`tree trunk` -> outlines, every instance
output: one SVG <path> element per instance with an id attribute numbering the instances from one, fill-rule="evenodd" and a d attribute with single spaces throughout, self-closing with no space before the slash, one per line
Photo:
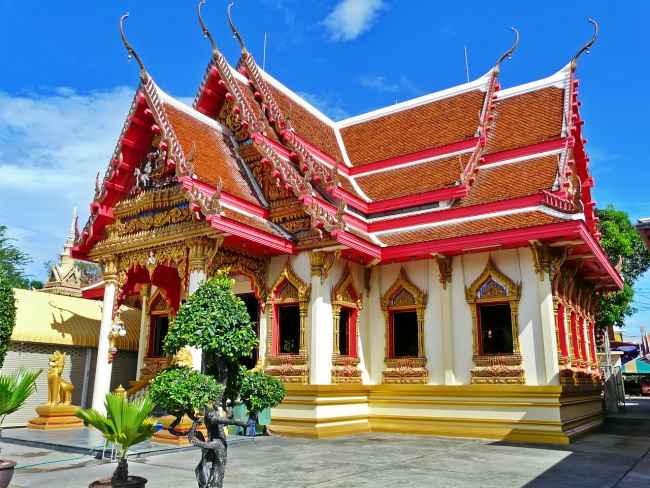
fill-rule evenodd
<path id="1" fill-rule="evenodd" d="M 119 486 L 124 483 L 128 480 L 128 465 L 126 457 L 120 457 L 118 460 L 118 465 L 112 476 L 111 481 L 114 486 Z"/>

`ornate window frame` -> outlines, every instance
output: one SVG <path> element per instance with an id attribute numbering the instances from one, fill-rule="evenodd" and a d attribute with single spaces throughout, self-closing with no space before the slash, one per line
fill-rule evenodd
<path id="1" fill-rule="evenodd" d="M 525 384 L 525 373 L 522 366 L 522 357 L 520 351 L 518 318 L 519 304 L 521 296 L 521 283 L 516 283 L 498 269 L 490 255 L 483 271 L 470 286 L 465 288 L 466 300 L 470 307 L 473 325 L 473 359 L 475 366 L 471 371 L 471 383 L 476 384 L 496 383 L 507 384 Z M 510 306 L 513 347 L 513 352 L 509 354 L 484 355 L 480 349 L 481 333 L 478 315 L 480 306 L 484 304 L 498 304 L 506 303 Z M 491 287 L 486 294 L 481 294 L 481 290 L 490 280 L 497 285 Z"/>
<path id="2" fill-rule="evenodd" d="M 424 349 L 424 314 L 427 301 L 427 293 L 419 288 L 410 281 L 403 266 L 395 281 L 382 297 L 381 304 L 385 319 L 385 369 L 383 373 L 383 383 L 428 383 L 428 371 L 426 367 L 427 362 Z M 413 310 L 417 313 L 418 331 L 418 355 L 414 357 L 393 357 L 391 343 L 393 333 L 392 312 Z M 396 297 L 399 300 L 407 299 L 406 303 L 395 302 Z"/>
<path id="3" fill-rule="evenodd" d="M 331 298 L 333 321 L 333 347 L 331 375 L 333 383 L 361 383 L 361 372 L 358 367 L 359 363 L 358 351 L 359 331 L 358 322 L 359 314 L 362 308 L 362 296 L 355 284 L 354 278 L 347 264 L 340 279 L 331 291 Z M 342 308 L 350 309 L 351 313 L 348 321 L 349 347 L 349 354 L 341 356 L 339 348 L 339 327 Z"/>
<path id="4" fill-rule="evenodd" d="M 265 370 L 267 374 L 279 377 L 283 382 L 307 384 L 309 375 L 307 339 L 308 309 L 311 287 L 297 276 L 292 267 L 289 260 L 286 265 L 275 281 L 268 294 L 266 310 L 271 327 L 267 329 L 267 358 Z M 298 354 L 279 354 L 279 306 L 287 304 L 295 304 L 299 306 L 300 320 L 300 331 L 299 350 Z M 284 293 L 289 285 L 296 291 L 288 296 Z"/>

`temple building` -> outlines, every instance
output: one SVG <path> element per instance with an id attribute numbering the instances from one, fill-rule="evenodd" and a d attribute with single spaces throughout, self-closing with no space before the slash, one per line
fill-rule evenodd
<path id="1" fill-rule="evenodd" d="M 260 68 L 228 15 L 242 54 L 235 66 L 226 60 L 199 15 L 199 23 L 213 50 L 192 107 L 170 96 L 158 86 L 126 38 L 122 17 L 122 40 L 140 67 L 140 83 L 105 175 L 98 179 L 88 221 L 76 240 L 73 255 L 103 266 L 103 309 L 92 405 L 100 409 L 111 380 L 110 338 L 121 303 L 141 303 L 138 372 L 128 394 L 141 395 L 153 375 L 171 361 L 162 351 L 162 341 L 181 302 L 219 269 L 228 268 L 257 328 L 260 344 L 249 363 L 286 383 L 288 396 L 273 412 L 272 431 L 314 437 L 373 431 L 387 431 L 487 437 L 520 441 L 562 443 L 601 424 L 600 375 L 593 332 L 598 295 L 622 287 L 622 279 L 601 249 L 591 193 L 593 184 L 582 131 L 576 62 L 595 37 L 562 69 L 541 80 L 505 88 L 499 82 L 500 65 L 512 55 L 516 43 L 479 79 L 336 122 Z M 201 363 L 201 351 L 193 351 L 195 368 Z"/>

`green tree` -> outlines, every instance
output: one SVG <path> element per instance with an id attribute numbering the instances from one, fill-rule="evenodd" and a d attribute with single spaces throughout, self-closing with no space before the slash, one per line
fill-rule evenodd
<path id="1" fill-rule="evenodd" d="M 252 371 L 242 368 L 240 379 L 240 384 L 239 391 L 241 400 L 246 406 L 249 413 L 257 424 L 257 417 L 260 412 L 265 409 L 274 407 L 282 401 L 286 393 L 284 386 L 278 379 L 257 371 Z"/>
<path id="2" fill-rule="evenodd" d="M 641 275 L 650 268 L 650 255 L 636 229 L 633 225 L 627 213 L 610 205 L 603 209 L 597 209 L 596 214 L 599 219 L 598 228 L 601 234 L 601 245 L 607 254 L 611 263 L 620 268 L 625 284 L 623 290 L 606 295 L 601 298 L 597 321 L 597 327 L 605 328 L 610 325 L 623 326 L 626 318 L 635 313 L 632 303 L 634 299 L 634 284 Z"/>
<path id="3" fill-rule="evenodd" d="M 177 417 L 168 430 L 173 434 L 180 435 L 174 429 L 186 414 L 194 421 L 188 435 L 192 444 L 201 448 L 201 459 L 195 471 L 199 488 L 222 488 L 227 454 L 227 439 L 224 426 L 231 425 L 246 426 L 245 422 L 235 420 L 232 415 L 232 407 L 240 397 L 255 401 L 254 408 L 269 403 L 279 403 L 285 394 L 282 386 L 262 378 L 262 373 L 257 373 L 253 382 L 243 372 L 239 360 L 250 355 L 257 341 L 245 304 L 232 291 L 233 282 L 224 271 L 198 288 L 181 307 L 166 336 L 164 346 L 167 353 L 173 354 L 186 346 L 200 348 L 204 355 L 204 374 L 187 368 L 174 367 L 159 373 L 150 385 L 150 391 L 156 402 Z M 198 427 L 204 424 L 207 431 L 207 440 Z M 243 384 L 247 387 L 246 394 L 242 395 Z"/>
<path id="4" fill-rule="evenodd" d="M 7 236 L 7 227 L 0 224 L 0 271 L 3 271 L 11 287 L 20 288 L 30 288 L 30 281 L 25 274 L 24 267 L 32 261 L 28 255 L 14 245 L 14 239 Z"/>
<path id="5" fill-rule="evenodd" d="M 3 365 L 9 343 L 15 324 L 16 312 L 15 299 L 10 281 L 7 278 L 4 270 L 0 268 L 0 368 Z"/>

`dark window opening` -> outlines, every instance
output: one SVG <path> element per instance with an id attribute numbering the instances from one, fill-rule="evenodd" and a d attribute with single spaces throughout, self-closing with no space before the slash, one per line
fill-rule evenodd
<path id="1" fill-rule="evenodd" d="M 480 327 L 482 354 L 513 354 L 513 348 L 511 310 L 509 304 L 493 304 L 489 305 L 479 305 Z"/>
<path id="2" fill-rule="evenodd" d="M 259 302 L 254 293 L 248 293 L 246 294 L 237 295 L 241 298 L 245 305 L 253 328 L 258 338 L 259 338 Z M 250 356 L 241 358 L 240 362 L 249 369 L 255 368 L 258 358 L 258 346 L 253 349 L 253 350 Z"/>
<path id="3" fill-rule="evenodd" d="M 152 329 L 151 356 L 154 357 L 160 357 L 164 356 L 163 345 L 164 339 L 167 334 L 169 326 L 169 318 L 166 316 L 154 316 L 152 319 Z"/>
<path id="4" fill-rule="evenodd" d="M 278 307 L 279 341 L 279 352 L 282 354 L 298 354 L 300 346 L 300 316 L 299 305 L 282 305 Z"/>
<path id="5" fill-rule="evenodd" d="M 418 321 L 416 311 L 396 311 L 392 313 L 393 335 L 393 353 L 394 357 L 416 357 L 419 355 L 418 340 Z"/>
<path id="6" fill-rule="evenodd" d="M 349 345 L 350 337 L 350 332 L 351 310 L 346 308 L 341 308 L 340 312 L 339 325 L 338 335 L 339 339 L 339 353 L 346 356 L 350 354 L 350 349 Z"/>

